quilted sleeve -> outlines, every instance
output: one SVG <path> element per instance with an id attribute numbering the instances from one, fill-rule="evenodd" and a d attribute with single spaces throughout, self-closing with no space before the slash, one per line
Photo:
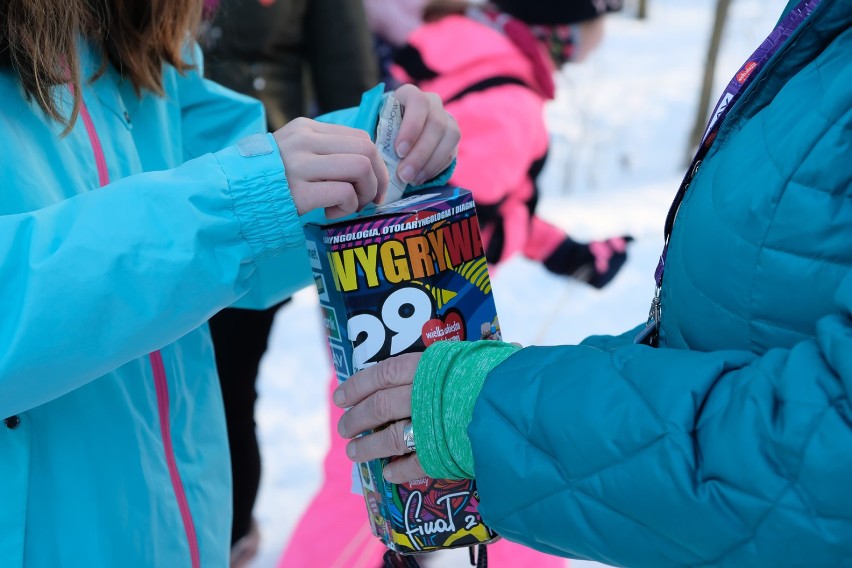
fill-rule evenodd
<path id="1" fill-rule="evenodd" d="M 788 349 L 772 349 L 760 357 L 744 351 L 708 352 L 624 345 L 525 348 L 491 371 L 477 403 L 469 429 L 483 517 L 505 537 L 549 553 L 635 567 L 696 566 L 852 566 L 852 412 L 849 394 L 852 387 L 852 272 L 844 278 L 835 295 L 836 311 L 818 320 L 815 336 Z"/>

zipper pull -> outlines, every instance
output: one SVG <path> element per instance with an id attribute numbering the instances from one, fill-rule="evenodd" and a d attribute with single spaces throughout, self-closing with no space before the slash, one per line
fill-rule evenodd
<path id="1" fill-rule="evenodd" d="M 634 344 L 645 344 L 653 347 L 657 347 L 658 336 L 661 314 L 660 288 L 657 287 L 652 301 L 647 322 L 645 326 L 634 338 Z"/>

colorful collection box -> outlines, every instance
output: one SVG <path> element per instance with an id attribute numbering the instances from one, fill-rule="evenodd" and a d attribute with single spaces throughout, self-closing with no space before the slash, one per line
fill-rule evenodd
<path id="1" fill-rule="evenodd" d="M 389 205 L 369 208 L 356 217 L 324 225 L 309 224 L 304 228 L 337 378 L 344 381 L 355 372 L 391 356 L 421 351 L 436 341 L 500 339 L 500 332 L 473 199 L 469 191 L 451 186 L 412 194 Z M 497 535 L 483 523 L 478 512 L 478 496 L 474 481 L 423 479 L 399 485 L 386 482 L 381 473 L 388 460 L 375 460 L 358 466 L 373 532 L 391 549 L 404 553 L 428 552 L 436 549 L 469 546 L 493 540 Z"/>

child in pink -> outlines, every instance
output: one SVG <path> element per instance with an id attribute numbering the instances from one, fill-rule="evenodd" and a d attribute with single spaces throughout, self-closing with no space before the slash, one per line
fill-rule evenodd
<path id="1" fill-rule="evenodd" d="M 441 8 L 426 6 L 426 18 L 432 20 L 408 33 L 405 46 L 398 48 L 392 72 L 398 80 L 415 84 L 440 96 L 449 112 L 456 118 L 462 130 L 458 166 L 451 182 L 473 191 L 488 258 L 492 266 L 518 253 L 542 263 L 549 271 L 578 279 L 600 289 L 611 281 L 626 261 L 625 244 L 629 236 L 588 243 L 575 242 L 564 231 L 535 215 L 538 196 L 535 180 L 543 167 L 548 148 L 548 135 L 543 115 L 545 103 L 554 97 L 553 73 L 558 65 L 586 54 L 600 38 L 602 21 L 599 17 L 577 26 L 572 23 L 597 15 L 591 2 L 563 2 L 499 0 L 495 3 L 502 11 L 477 8 L 454 2 L 441 2 Z M 576 43 L 578 35 L 590 41 Z"/>

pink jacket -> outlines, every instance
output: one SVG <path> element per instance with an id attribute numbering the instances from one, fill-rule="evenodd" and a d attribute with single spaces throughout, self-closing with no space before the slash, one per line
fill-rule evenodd
<path id="1" fill-rule="evenodd" d="M 534 180 L 530 173 L 547 153 L 548 139 L 543 114 L 548 88 L 537 80 L 533 61 L 502 33 L 474 19 L 463 16 L 450 16 L 422 26 L 409 37 L 409 46 L 403 50 L 393 71 L 398 80 L 415 83 L 424 90 L 436 93 L 445 101 L 446 108 L 458 121 L 462 133 L 458 163 L 452 182 L 471 190 L 479 206 L 497 206 L 504 223 L 505 239 L 501 260 L 521 250 L 527 237 L 531 213 L 529 204 L 535 196 Z M 524 84 L 505 83 L 469 93 L 454 101 L 455 96 L 472 86 L 492 78 L 512 78 Z M 492 229 L 485 223 L 483 236 L 487 243 Z"/>

